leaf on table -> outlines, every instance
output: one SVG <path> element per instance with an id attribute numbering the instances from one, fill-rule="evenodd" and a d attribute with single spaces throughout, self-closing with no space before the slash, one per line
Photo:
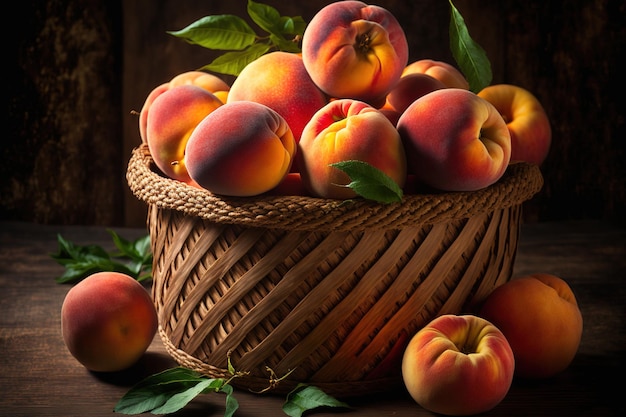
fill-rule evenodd
<path id="1" fill-rule="evenodd" d="M 325 393 L 317 387 L 300 384 L 288 394 L 287 399 L 282 408 L 285 413 L 286 414 L 291 417 L 301 417 L 306 412 L 321 407 L 332 407 L 351 408 L 347 403 L 340 401 Z"/>
<path id="2" fill-rule="evenodd" d="M 451 0 L 449 0 L 451 8 L 451 14 L 449 30 L 451 52 L 461 71 L 468 81 L 470 91 L 477 93 L 490 84 L 492 80 L 492 74 L 491 65 L 486 53 L 482 47 L 472 39 L 462 16 Z"/>
<path id="3" fill-rule="evenodd" d="M 119 236 L 114 231 L 109 231 L 113 237 L 114 243 L 117 248 L 117 252 L 108 252 L 103 248 L 97 245 L 77 245 L 65 239 L 59 234 L 57 235 L 58 247 L 57 252 L 50 255 L 56 262 L 65 267 L 63 274 L 55 279 L 59 283 L 75 283 L 94 273 L 106 271 L 124 273 L 138 280 L 146 280 L 151 278 L 152 255 L 148 235 L 131 242 Z"/>
<path id="4" fill-rule="evenodd" d="M 371 165 L 365 162 L 356 160 L 351 160 L 330 164 L 330 165 L 343 171 L 350 177 L 351 182 L 345 186 L 351 188 L 359 195 L 364 198 L 382 203 L 392 203 L 402 201 L 403 191 L 394 180 L 382 171 Z"/>
<path id="5" fill-rule="evenodd" d="M 133 387 L 119 400 L 114 409 L 118 413 L 132 415 L 149 412 L 153 414 L 168 414 L 173 413 L 183 408 L 191 401 L 202 393 L 222 392 L 226 394 L 226 417 L 232 416 L 238 407 L 238 403 L 232 396 L 233 391 L 231 386 L 225 384 L 224 380 L 209 378 L 189 369 L 181 367 L 176 367 L 161 372 L 148 377 L 141 381 Z"/>

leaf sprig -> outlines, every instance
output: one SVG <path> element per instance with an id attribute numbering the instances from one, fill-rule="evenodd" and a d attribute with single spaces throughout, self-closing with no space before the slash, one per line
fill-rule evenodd
<path id="1" fill-rule="evenodd" d="M 248 0 L 247 12 L 252 21 L 264 31 L 264 36 L 259 36 L 251 26 L 243 19 L 235 15 L 226 14 L 206 16 L 192 23 L 179 31 L 169 31 L 168 33 L 186 41 L 209 49 L 227 51 L 202 68 L 202 70 L 237 76 L 246 65 L 272 50 L 277 50 L 296 53 L 300 52 L 300 41 L 307 23 L 299 16 L 293 17 L 283 16 L 273 7 L 260 3 Z"/>
<path id="2" fill-rule="evenodd" d="M 134 415 L 149 412 L 153 414 L 164 414 L 173 413 L 183 408 L 192 400 L 201 394 L 220 393 L 226 394 L 226 403 L 224 417 L 232 417 L 239 407 L 238 403 L 233 394 L 232 379 L 245 375 L 245 372 L 238 372 L 233 369 L 229 356 L 228 369 L 232 376 L 228 379 L 222 378 L 210 378 L 192 370 L 182 367 L 171 368 L 146 378 L 131 388 L 116 404 L 114 411 L 121 414 Z M 340 407 L 349 408 L 348 404 L 337 400 L 326 394 L 317 387 L 300 384 L 289 393 L 282 409 L 287 416 L 294 417 L 301 417 L 304 412 L 320 407 Z"/>
<path id="3" fill-rule="evenodd" d="M 111 229 L 107 230 L 112 237 L 116 250 L 110 252 L 97 245 L 78 245 L 65 239 L 59 234 L 57 235 L 58 245 L 58 251 L 49 256 L 65 267 L 64 273 L 56 279 L 57 283 L 75 283 L 94 273 L 104 271 L 125 273 L 140 281 L 151 280 L 151 271 L 153 256 L 151 251 L 149 234 L 132 241 L 124 239 Z"/>

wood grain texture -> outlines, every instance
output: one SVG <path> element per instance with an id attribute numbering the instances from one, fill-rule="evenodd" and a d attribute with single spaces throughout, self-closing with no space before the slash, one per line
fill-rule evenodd
<path id="1" fill-rule="evenodd" d="M 44 226 L 28 223 L 0 222 L 0 393 L 0 414 L 15 417 L 57 416 L 70 417 L 111 416 L 114 405 L 130 387 L 144 377 L 175 365 L 157 336 L 144 357 L 132 368 L 123 372 L 107 374 L 89 373 L 71 357 L 64 345 L 60 331 L 60 308 L 70 286 L 56 284 L 54 280 L 64 270 L 48 256 L 57 249 L 56 233 L 78 244 L 97 244 L 112 250 L 110 235 L 102 227 Z M 570 283 L 577 297 L 584 319 L 584 330 L 579 352 L 568 369 L 553 378 L 540 381 L 515 381 L 505 399 L 485 416 L 544 416 L 557 417 L 622 416 L 626 410 L 619 385 L 612 382 L 614 377 L 625 373 L 626 315 L 624 280 L 626 273 L 626 229 L 613 224 L 594 221 L 522 224 L 515 268 L 515 276 L 540 271 L 560 275 Z M 354 408 L 349 411 L 322 410 L 314 416 L 331 417 L 344 414 L 362 417 L 407 416 L 433 416 L 414 403 L 405 391 L 398 391 L 385 395 L 357 397 L 347 402 Z M 238 417 L 275 417 L 284 415 L 281 410 L 284 396 L 260 395 L 236 389 L 235 396 L 239 403 Z M 225 396 L 216 394 L 199 396 L 176 416 L 223 416 Z M 145 229 L 115 229 L 122 236 L 130 239 L 144 235 Z"/>

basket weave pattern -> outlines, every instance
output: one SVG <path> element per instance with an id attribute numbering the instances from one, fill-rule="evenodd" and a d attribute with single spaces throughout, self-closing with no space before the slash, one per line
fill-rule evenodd
<path id="1" fill-rule="evenodd" d="M 227 356 L 238 371 L 248 371 L 250 375 L 234 379 L 232 384 L 258 391 L 268 387 L 271 367 L 278 377 L 293 372 L 271 390 L 278 393 L 287 392 L 300 382 L 309 382 L 336 396 L 360 395 L 387 389 L 401 382 L 397 363 L 409 336 L 439 314 L 468 312 L 497 286 L 510 279 L 515 258 L 522 204 L 542 187 L 542 178 L 536 165 L 513 164 L 498 184 L 473 193 L 448 193 L 405 196 L 403 203 L 386 205 L 360 200 L 344 202 L 299 196 L 240 198 L 223 198 L 163 177 L 157 172 L 146 146 L 141 144 L 133 153 L 126 176 L 132 192 L 149 206 L 148 223 L 154 257 L 153 274 L 153 295 L 159 317 L 160 335 L 169 353 L 180 364 L 214 377 L 228 377 Z"/>

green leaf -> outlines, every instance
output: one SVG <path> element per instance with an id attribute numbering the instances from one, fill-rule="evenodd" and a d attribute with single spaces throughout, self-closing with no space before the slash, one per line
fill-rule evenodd
<path id="1" fill-rule="evenodd" d="M 209 64 L 201 68 L 201 70 L 212 71 L 224 74 L 238 76 L 241 71 L 247 65 L 266 53 L 271 47 L 267 44 L 257 43 L 242 51 L 227 52 L 217 58 Z"/>
<path id="2" fill-rule="evenodd" d="M 472 39 L 462 16 L 453 4 L 451 0 L 449 0 L 451 8 L 451 14 L 449 31 L 451 52 L 460 69 L 468 81 L 470 90 L 476 93 L 480 91 L 491 83 L 492 79 L 491 65 L 486 53 L 481 46 Z"/>
<path id="3" fill-rule="evenodd" d="M 247 11 L 252 20 L 262 29 L 271 34 L 282 35 L 281 18 L 280 14 L 274 7 L 264 4 L 255 2 L 251 0 L 248 0 Z"/>
<path id="4" fill-rule="evenodd" d="M 198 20 L 178 31 L 172 31 L 166 32 L 172 35 L 183 39 L 192 44 L 196 44 L 209 49 L 222 50 L 242 50 L 255 43 L 257 37 L 254 31 L 245 20 L 237 16 L 231 15 L 211 15 Z"/>
<path id="5" fill-rule="evenodd" d="M 306 27 L 306 23 L 301 16 L 291 17 L 285 16 L 281 16 L 277 9 L 271 6 L 249 0 L 247 8 L 248 13 L 252 20 L 261 28 L 267 32 L 282 38 L 285 36 L 302 36 Z"/>
<path id="6" fill-rule="evenodd" d="M 291 417 L 301 417 L 304 412 L 320 407 L 337 407 L 350 408 L 349 405 L 334 398 L 328 395 L 318 388 L 313 386 L 308 386 L 300 383 L 297 387 L 288 394 L 287 399 L 282 408 L 285 413 L 286 414 Z"/>
<path id="7" fill-rule="evenodd" d="M 108 271 L 124 273 L 137 279 L 146 280 L 151 278 L 152 255 L 149 243 L 149 235 L 140 238 L 131 242 L 119 236 L 114 231 L 110 231 L 118 251 L 110 253 L 98 245 L 90 245 L 80 246 L 66 240 L 61 235 L 57 235 L 58 249 L 56 253 L 51 254 L 52 258 L 65 267 L 63 274 L 56 278 L 57 283 L 75 283 L 96 272 Z M 112 258 L 119 258 L 119 262 Z"/>
<path id="8" fill-rule="evenodd" d="M 198 395 L 202 393 L 217 392 L 223 389 L 224 383 L 223 379 L 214 379 L 205 377 L 194 371 L 183 367 L 175 367 L 150 376 L 141 381 L 129 390 L 116 404 L 114 411 L 123 414 L 138 414 L 149 412 L 156 414 L 166 414 L 176 412 L 185 406 Z M 232 390 L 226 389 L 228 403 L 228 395 L 232 394 Z"/>
<path id="9" fill-rule="evenodd" d="M 352 188 L 357 194 L 367 199 L 373 200 L 382 203 L 392 203 L 401 201 L 403 194 L 402 190 L 396 182 L 383 172 L 375 167 L 363 161 L 350 160 L 331 164 L 329 165 L 339 169 L 346 173 L 351 179 L 351 183 L 347 184 L 346 187 Z"/>
<path id="10" fill-rule="evenodd" d="M 272 34 L 270 37 L 270 41 L 280 50 L 286 52 L 297 53 L 301 52 L 301 48 L 300 48 L 299 44 L 291 40 L 287 40 Z"/>
<path id="11" fill-rule="evenodd" d="M 306 21 L 300 16 L 291 17 L 283 16 L 281 18 L 282 33 L 286 35 L 299 36 L 301 37 L 303 35 L 307 25 Z"/>

